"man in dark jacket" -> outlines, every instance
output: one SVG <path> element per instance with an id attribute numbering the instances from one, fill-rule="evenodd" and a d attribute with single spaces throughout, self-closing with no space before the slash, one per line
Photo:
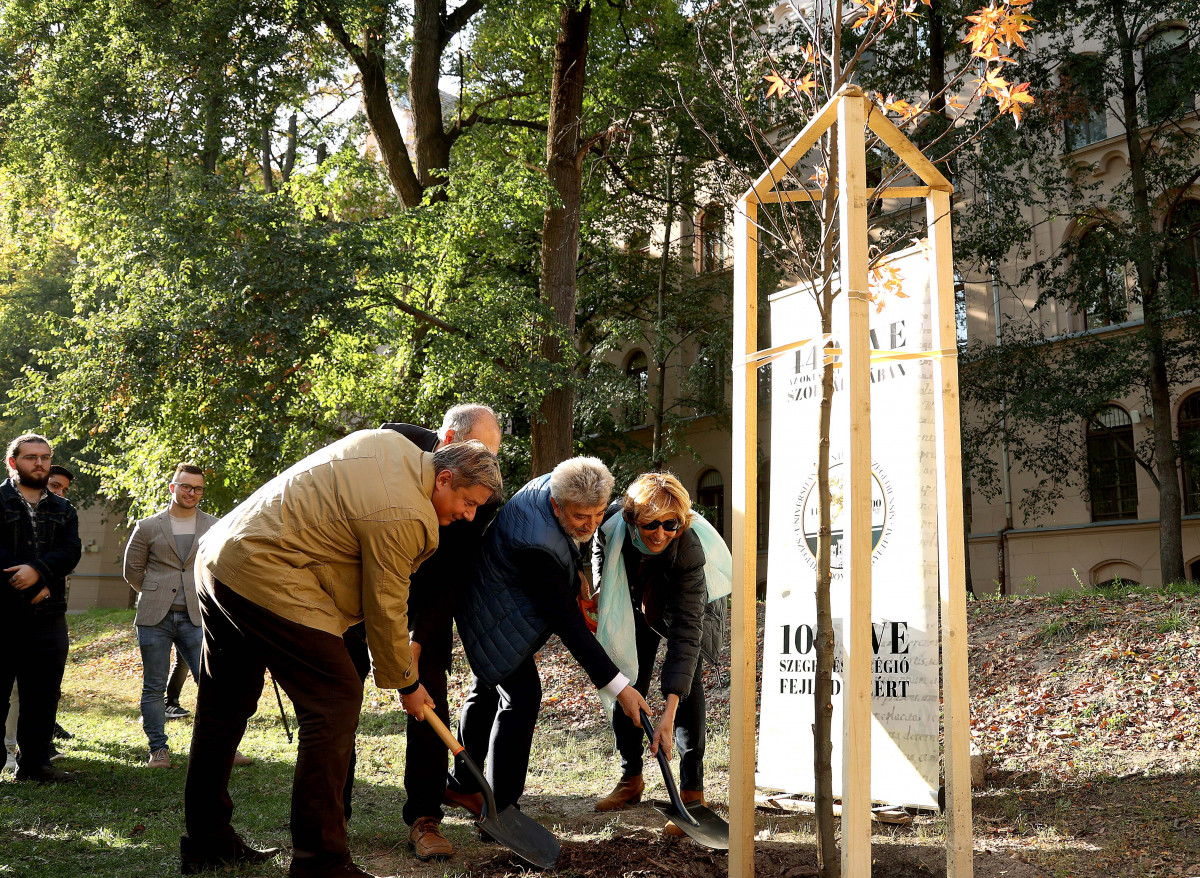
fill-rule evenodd
<path id="1" fill-rule="evenodd" d="M 517 802 L 524 790 L 534 730 L 541 701 L 541 681 L 533 656 L 553 635 L 557 634 L 597 688 L 606 690 L 617 699 L 623 712 L 640 727 L 639 710 L 650 711 L 643 697 L 618 670 L 588 628 L 576 601 L 588 560 L 581 556 L 581 544 L 590 539 L 604 516 L 613 485 L 613 478 L 599 459 L 578 457 L 562 462 L 553 472 L 528 482 L 500 512 L 486 537 L 478 568 L 456 620 L 474 674 L 460 722 L 462 742 L 476 763 L 484 763 L 499 811 Z M 456 778 L 463 788 L 469 788 L 464 777 Z"/>
<path id="2" fill-rule="evenodd" d="M 411 577 L 408 602 L 411 650 L 420 680 L 435 703 L 435 714 L 449 727 L 448 676 L 452 662 L 453 620 L 466 579 L 473 571 L 484 531 L 495 515 L 499 503 L 491 503 L 477 509 L 472 520 L 461 520 L 439 528 L 439 548 Z M 440 831 L 444 803 L 462 807 L 477 815 L 481 808 L 480 798 L 448 788 L 447 748 L 428 723 L 407 722 L 404 781 L 406 799 L 402 814 L 410 829 L 410 845 L 420 859 L 449 857 L 454 848 Z M 494 411 L 483 404 L 458 404 L 447 411 L 438 432 L 406 423 L 384 423 L 380 428 L 396 430 L 423 451 L 432 452 L 444 446 L 473 439 L 483 442 L 495 454 L 500 448 L 502 431 Z M 343 639 L 363 680 L 371 670 L 364 625 L 350 628 Z M 353 759 L 343 796 L 347 820 L 350 816 L 355 766 Z"/>
<path id="3" fill-rule="evenodd" d="M 0 716 L 7 715 L 9 694 L 15 680 L 20 684 L 21 706 L 16 740 L 20 751 L 16 779 L 49 782 L 71 780 L 71 774 L 52 767 L 49 761 L 56 712 L 68 649 L 66 613 L 66 579 L 81 557 L 77 515 L 71 503 L 46 489 L 52 457 L 50 442 L 38 434 L 18 436 L 8 447 L 7 460 L 9 479 L 0 484 L 0 559 L 4 564 L 0 580 L 0 700 Z"/>

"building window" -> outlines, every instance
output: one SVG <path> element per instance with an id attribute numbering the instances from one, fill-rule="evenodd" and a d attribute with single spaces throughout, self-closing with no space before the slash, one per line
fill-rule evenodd
<path id="1" fill-rule="evenodd" d="M 1125 264 L 1118 255 L 1121 251 L 1114 230 L 1108 226 L 1095 226 L 1083 234 L 1075 248 L 1073 273 L 1079 285 L 1080 299 L 1083 303 L 1085 328 L 1090 329 L 1123 323 L 1128 317 L 1127 285 Z"/>
<path id="2" fill-rule="evenodd" d="M 1166 227 L 1174 239 L 1167 256 L 1168 274 L 1178 302 L 1200 298 L 1200 201 L 1188 200 L 1178 205 L 1171 214 Z"/>
<path id="3" fill-rule="evenodd" d="M 625 369 L 625 374 L 629 384 L 630 401 L 626 408 L 626 426 L 633 427 L 640 426 L 646 423 L 648 392 L 648 359 L 642 351 L 636 351 L 630 356 Z"/>
<path id="4" fill-rule="evenodd" d="M 1200 513 L 1200 392 L 1189 394 L 1181 403 L 1178 411 L 1177 420 L 1184 484 L 1184 509 L 1187 514 Z"/>
<path id="5" fill-rule="evenodd" d="M 719 271 L 725 267 L 727 258 L 727 240 L 725 212 L 721 205 L 711 204 L 705 209 L 700 221 L 701 265 L 701 272 Z"/>
<path id="6" fill-rule="evenodd" d="M 1092 521 L 1098 521 L 1137 518 L 1137 505 L 1136 464 L 1134 452 L 1132 422 L 1128 413 L 1118 406 L 1106 406 L 1095 413 L 1088 422 L 1087 433 L 1088 483 L 1092 510 Z"/>
<path id="7" fill-rule="evenodd" d="M 1186 29 L 1178 27 L 1172 27 L 1158 31 L 1146 41 L 1143 50 L 1143 79 L 1146 90 L 1146 110 L 1149 124 L 1153 124 L 1182 115 L 1194 109 L 1194 95 L 1187 86 L 1189 59 L 1189 48 Z"/>
<path id="8" fill-rule="evenodd" d="M 770 462 L 760 466 L 758 473 L 757 502 L 757 551 L 764 552 L 768 550 L 769 544 L 770 488 Z"/>
<path id="9" fill-rule="evenodd" d="M 700 512 L 724 538 L 725 535 L 724 523 L 725 491 L 723 479 L 720 473 L 713 468 L 704 472 L 699 479 L 696 504 Z"/>
<path id="10" fill-rule="evenodd" d="M 1060 74 L 1064 103 L 1064 125 L 1065 145 L 1068 152 L 1107 138 L 1107 124 L 1103 74 L 1104 66 L 1101 59 L 1093 55 L 1075 55 L 1063 65 Z"/>

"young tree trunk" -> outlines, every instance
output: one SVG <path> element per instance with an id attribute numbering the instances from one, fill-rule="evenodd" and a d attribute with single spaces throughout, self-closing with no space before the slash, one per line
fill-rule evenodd
<path id="1" fill-rule="evenodd" d="M 298 117 L 297 113 L 292 113 L 289 119 L 286 148 L 281 168 L 281 181 L 285 184 L 289 182 L 294 166 L 297 148 L 298 132 Z"/>
<path id="2" fill-rule="evenodd" d="M 262 127 L 261 144 L 260 167 L 263 178 L 264 191 L 269 194 L 275 192 L 275 186 L 273 170 L 273 160 L 271 134 L 271 122 L 268 120 L 263 123 Z"/>
<path id="3" fill-rule="evenodd" d="M 542 238 L 541 295 L 552 311 L 555 326 L 546 326 L 539 343 L 538 357 L 558 370 L 564 359 L 564 348 L 559 335 L 565 330 L 568 340 L 575 337 L 576 276 L 582 195 L 581 119 L 591 11 L 590 1 L 577 6 L 570 0 L 560 14 L 560 30 L 555 49 L 547 143 L 547 172 L 557 196 L 545 209 Z M 531 468 L 534 476 L 550 471 L 557 463 L 571 456 L 573 445 L 573 390 L 566 370 L 560 370 L 559 384 L 544 395 L 532 425 L 531 446 Z"/>
<path id="4" fill-rule="evenodd" d="M 830 478 L 830 442 L 834 385 L 832 360 L 826 355 L 822 370 L 817 475 L 820 511 L 817 561 L 814 705 L 814 772 L 818 870 L 821 878 L 839 878 L 841 865 L 834 832 L 832 756 L 832 680 L 836 643 L 831 606 L 832 556 L 832 500 Z M 836 236 L 831 231 L 826 234 L 822 252 L 820 306 L 822 336 L 828 336 L 832 330 Z M 837 229 L 837 191 L 833 182 L 838 179 L 838 127 L 836 123 L 828 132 L 828 185 L 825 192 L 822 222 L 825 230 Z M 833 344 L 822 342 L 822 348 Z"/>
<path id="5" fill-rule="evenodd" d="M 1169 378 L 1166 359 L 1162 307 L 1153 257 L 1148 248 L 1142 247 L 1135 264 L 1143 306 L 1145 332 L 1148 344 L 1148 370 L 1147 381 L 1152 405 L 1155 464 L 1159 493 L 1159 509 L 1160 563 L 1162 584 L 1185 580 L 1182 540 L 1182 496 L 1173 434 Z M 1111 0 L 1110 6 L 1117 35 L 1122 70 L 1121 87 L 1126 139 L 1132 186 L 1132 220 L 1136 236 L 1143 241 L 1150 240 L 1153 230 L 1151 198 L 1146 177 L 1146 149 L 1138 123 L 1137 96 L 1138 82 L 1134 60 L 1135 46 L 1126 21 L 1124 0 Z"/>

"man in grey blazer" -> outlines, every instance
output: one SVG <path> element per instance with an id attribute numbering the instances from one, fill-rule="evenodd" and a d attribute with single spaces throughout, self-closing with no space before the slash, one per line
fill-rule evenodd
<path id="1" fill-rule="evenodd" d="M 148 767 L 171 767 L 165 724 L 165 692 L 169 675 L 171 651 L 173 645 L 195 677 L 199 676 L 203 634 L 193 571 L 197 541 L 218 518 L 197 509 L 204 491 L 204 471 L 191 464 L 181 463 L 168 486 L 171 498 L 166 510 L 137 522 L 125 551 L 123 577 L 138 594 L 135 622 L 143 666 L 141 711 L 150 751 Z"/>

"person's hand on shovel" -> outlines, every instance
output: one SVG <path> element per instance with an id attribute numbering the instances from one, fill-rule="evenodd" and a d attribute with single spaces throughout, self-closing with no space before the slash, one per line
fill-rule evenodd
<path id="1" fill-rule="evenodd" d="M 626 686 L 618 695 L 617 701 L 625 715 L 631 719 L 637 727 L 641 728 L 640 710 L 649 714 L 650 710 L 649 706 L 641 694 L 630 685 Z"/>
<path id="2" fill-rule="evenodd" d="M 666 704 L 664 712 L 655 727 L 649 749 L 651 754 L 657 756 L 660 747 L 668 760 L 672 758 L 674 735 L 674 721 L 680 699 L 677 694 L 669 694 L 666 699 Z"/>
<path id="3" fill-rule="evenodd" d="M 425 707 L 434 708 L 435 703 L 423 685 L 419 684 L 417 689 L 410 693 L 400 695 L 402 706 L 406 714 L 423 722 Z"/>

